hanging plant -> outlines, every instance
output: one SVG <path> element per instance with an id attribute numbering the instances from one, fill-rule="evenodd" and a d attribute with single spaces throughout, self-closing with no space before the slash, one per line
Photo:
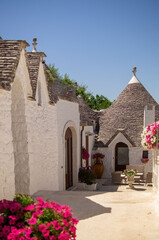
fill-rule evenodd
<path id="1" fill-rule="evenodd" d="M 159 122 L 156 122 L 150 125 L 145 128 L 144 129 L 142 134 L 141 135 L 142 139 L 141 143 L 144 148 L 147 149 L 155 149 L 157 146 L 158 144 L 158 149 L 159 147 L 159 142 L 157 143 L 158 139 L 159 129 Z"/>
<path id="2" fill-rule="evenodd" d="M 141 161 L 142 163 L 146 163 L 150 160 L 147 158 L 142 158 Z"/>

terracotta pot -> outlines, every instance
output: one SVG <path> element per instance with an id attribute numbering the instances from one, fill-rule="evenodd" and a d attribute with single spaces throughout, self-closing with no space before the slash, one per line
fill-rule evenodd
<path id="1" fill-rule="evenodd" d="M 94 164 L 96 165 L 93 166 L 95 172 L 97 176 L 97 179 L 100 179 L 101 178 L 104 171 L 104 167 L 103 163 L 100 162 L 99 164 L 98 162 Z"/>
<path id="2" fill-rule="evenodd" d="M 142 158 L 141 161 L 141 162 L 145 164 L 149 162 L 149 159 Z"/>

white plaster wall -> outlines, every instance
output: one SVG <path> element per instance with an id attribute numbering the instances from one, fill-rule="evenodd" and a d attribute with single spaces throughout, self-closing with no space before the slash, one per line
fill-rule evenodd
<path id="1" fill-rule="evenodd" d="M 152 155 L 150 150 L 149 153 L 149 157 L 150 161 L 146 164 L 143 164 L 141 161 L 143 150 L 143 148 L 132 147 L 131 143 L 128 141 L 122 133 L 119 133 L 113 140 L 109 145 L 108 147 L 104 148 L 97 148 L 99 149 L 95 151 L 92 153 L 99 152 L 104 153 L 105 157 L 103 160 L 103 162 L 105 169 L 102 178 L 111 178 L 111 172 L 114 171 L 115 171 L 115 147 L 118 142 L 122 142 L 128 145 L 129 149 L 129 165 L 143 165 L 144 167 L 144 178 L 146 175 L 148 171 L 152 172 Z"/>
<path id="2" fill-rule="evenodd" d="M 57 133 L 56 110 L 55 106 L 49 105 L 37 106 L 37 102 L 33 102 L 29 101 L 27 108 L 27 115 L 28 137 L 28 147 L 29 155 L 30 177 L 30 195 L 40 190 L 58 190 L 58 148 Z"/>
<path id="3" fill-rule="evenodd" d="M 13 197 L 15 193 L 15 184 L 14 179 L 15 175 L 14 174 L 14 161 L 13 146 L 13 142 L 11 124 L 11 92 L 0 89 L 0 199 L 6 198 L 12 200 Z"/>
<path id="4" fill-rule="evenodd" d="M 153 150 L 152 151 L 153 165 L 153 184 L 155 191 L 156 189 L 157 195 L 158 196 L 159 194 L 159 161 L 157 161 L 158 158 L 157 157 L 159 154 L 157 151 Z"/>
<path id="5" fill-rule="evenodd" d="M 26 118 L 26 113 L 27 97 L 31 95 L 32 93 L 28 71 L 26 63 L 25 55 L 25 51 L 24 48 L 21 52 L 20 58 L 17 69 L 16 68 L 15 78 L 11 88 L 12 104 L 11 106 L 12 124 L 13 143 L 14 151 L 15 177 L 15 193 L 29 194 L 30 192 L 29 190 L 30 182 L 29 161 L 28 148 L 27 125 Z"/>
<path id="6" fill-rule="evenodd" d="M 129 150 L 129 164 L 132 165 L 140 165 L 144 166 L 144 178 L 146 178 L 146 174 L 149 172 L 152 172 L 153 161 L 152 157 L 152 153 L 150 150 L 148 155 L 149 159 L 149 162 L 145 164 L 141 162 L 141 160 L 144 148 L 143 150 L 143 148 L 135 147 L 130 147 Z"/>
<path id="7" fill-rule="evenodd" d="M 151 124 L 155 122 L 155 106 L 152 106 L 152 110 L 149 110 L 147 105 L 146 107 L 145 105 L 144 112 L 144 125 L 143 123 L 144 128 Z"/>
<path id="8" fill-rule="evenodd" d="M 39 190 L 59 190 L 58 175 L 58 144 L 57 121 L 57 110 L 56 106 L 48 104 L 49 99 L 47 90 L 46 83 L 43 66 L 40 61 L 38 79 L 38 84 L 42 87 L 38 88 L 37 86 L 36 97 L 36 101 L 28 101 L 26 112 L 28 135 L 28 146 L 29 156 L 30 178 L 30 194 L 32 194 Z"/>
<path id="9" fill-rule="evenodd" d="M 93 126 L 85 126 L 83 131 L 82 134 L 82 146 L 86 148 L 86 137 L 88 134 L 89 138 L 89 156 L 90 154 L 89 158 L 88 163 L 91 167 L 92 159 L 92 151 L 94 144 L 95 135 L 93 131 Z"/>
<path id="10" fill-rule="evenodd" d="M 58 144 L 59 160 L 58 164 L 59 186 L 59 190 L 65 190 L 65 133 L 68 127 L 70 127 L 72 131 L 73 135 L 73 185 L 76 185 L 78 181 L 78 171 L 80 164 L 80 122 L 79 107 L 78 103 L 71 102 L 63 100 L 59 100 L 57 104 L 56 103 L 57 111 L 57 118 Z"/>

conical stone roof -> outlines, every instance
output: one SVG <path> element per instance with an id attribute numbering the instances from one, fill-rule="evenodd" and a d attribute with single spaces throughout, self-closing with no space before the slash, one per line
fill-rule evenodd
<path id="1" fill-rule="evenodd" d="M 100 118 L 100 122 L 99 140 L 96 144 L 99 146 L 108 146 L 112 139 L 120 132 L 124 134 L 133 146 L 141 146 L 141 134 L 143 130 L 144 108 L 146 105 L 150 106 L 154 105 L 158 105 L 157 103 L 140 82 L 137 78 L 135 74 L 134 75 L 126 87 L 121 93 L 118 97 L 109 108 L 105 110 Z"/>

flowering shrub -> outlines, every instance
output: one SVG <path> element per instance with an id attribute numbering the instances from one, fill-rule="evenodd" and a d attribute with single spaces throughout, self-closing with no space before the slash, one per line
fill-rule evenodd
<path id="1" fill-rule="evenodd" d="M 124 174 L 127 176 L 131 176 L 136 174 L 138 171 L 134 169 L 126 169 L 125 171 L 124 169 Z"/>
<path id="2" fill-rule="evenodd" d="M 93 155 L 93 159 L 102 158 L 104 158 L 106 156 L 101 153 L 96 153 L 94 154 Z"/>
<path id="3" fill-rule="evenodd" d="M 82 150 L 82 158 L 86 160 L 90 159 L 89 158 L 89 154 L 87 150 L 83 147 Z"/>
<path id="4" fill-rule="evenodd" d="M 37 239 L 46 240 L 68 240 L 76 238 L 76 229 L 75 225 L 76 225 L 78 221 L 72 217 L 71 210 L 68 206 L 62 206 L 54 202 L 45 201 L 41 198 L 37 198 L 37 201 L 32 200 L 31 198 L 23 195 L 17 195 L 13 201 L 4 200 L 0 201 L 0 239 L 7 240 L 39 240 Z"/>
<path id="5" fill-rule="evenodd" d="M 95 173 L 93 168 L 89 166 L 87 167 L 83 167 L 79 169 L 78 177 L 80 182 L 87 183 L 85 184 L 91 185 L 93 182 L 94 184 L 94 182 L 97 177 Z"/>
<path id="6" fill-rule="evenodd" d="M 147 149 L 152 149 L 156 148 L 157 142 L 157 132 L 159 128 L 159 122 L 155 122 L 157 123 L 154 123 L 145 128 L 144 129 L 142 134 L 141 135 L 142 139 L 141 143 L 144 148 Z M 158 147 L 159 149 L 159 146 Z"/>

